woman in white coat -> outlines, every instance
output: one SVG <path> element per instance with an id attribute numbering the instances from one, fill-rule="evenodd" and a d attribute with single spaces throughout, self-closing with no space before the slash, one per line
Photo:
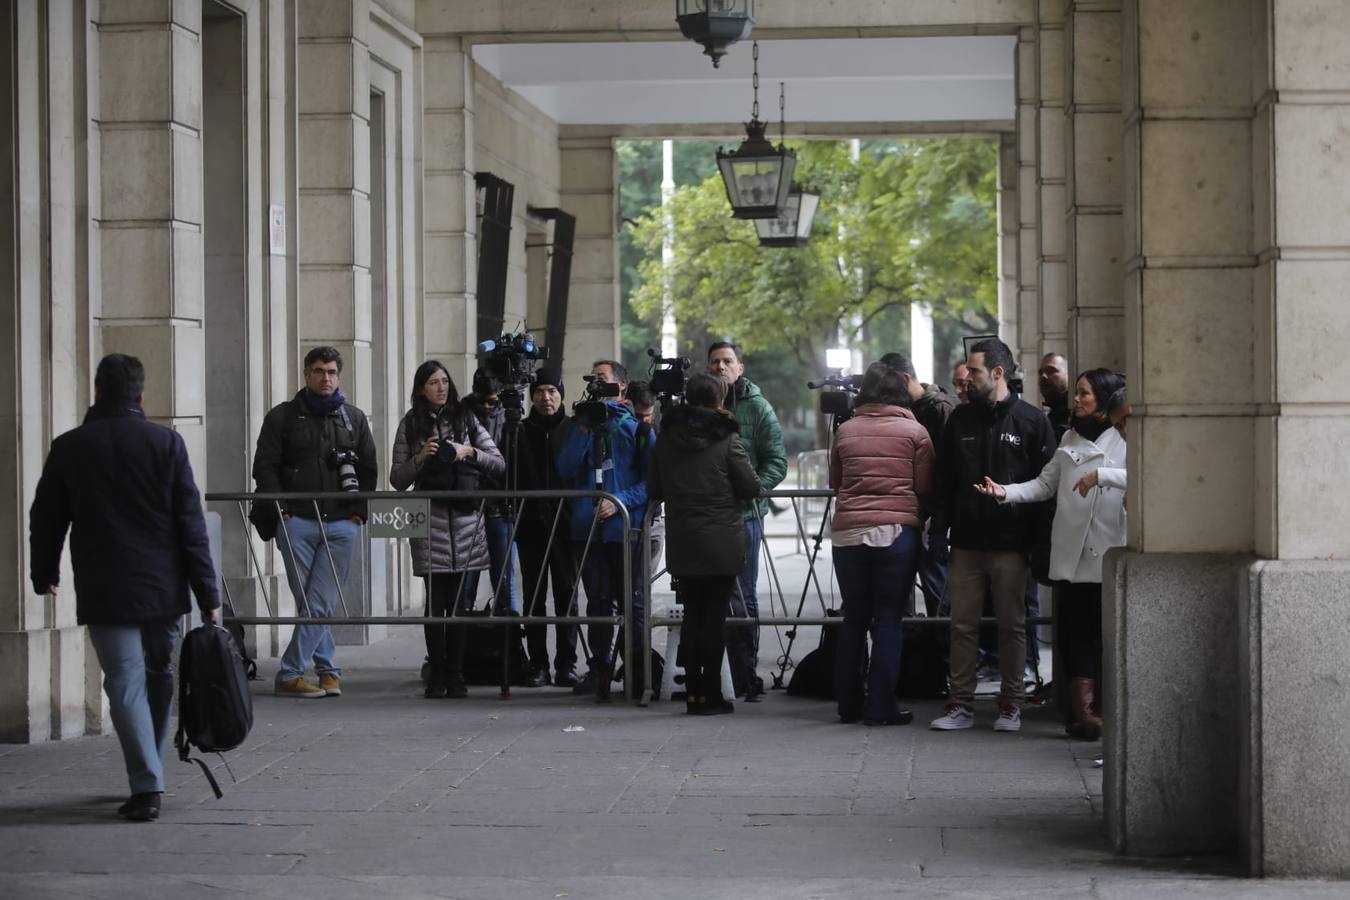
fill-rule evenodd
<path id="1" fill-rule="evenodd" d="M 1020 503 L 1057 500 L 1052 533 L 1049 577 L 1059 585 L 1055 615 L 1064 650 L 1074 719 L 1068 733 L 1089 740 L 1100 736 L 1101 720 L 1095 700 L 1096 686 L 1100 679 L 1102 652 L 1102 563 L 1105 552 L 1126 542 L 1125 486 L 1126 443 L 1119 431 L 1112 427 L 1107 415 L 1109 399 L 1126 384 L 1122 375 L 1098 368 L 1081 373 L 1076 383 L 1071 427 L 1038 478 L 1018 484 L 1000 485 L 987 478 L 974 489 L 1001 502 Z"/>

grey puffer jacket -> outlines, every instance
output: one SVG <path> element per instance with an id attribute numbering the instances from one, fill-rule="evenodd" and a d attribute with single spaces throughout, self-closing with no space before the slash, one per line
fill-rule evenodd
<path id="1" fill-rule="evenodd" d="M 457 572 L 487 569 L 490 563 L 484 516 L 476 508 L 467 512 L 453 511 L 447 503 L 433 503 L 431 509 L 431 539 L 412 539 L 410 545 L 414 575 L 424 576 L 430 573 Z M 438 417 L 439 431 L 447 439 L 463 444 L 467 438 L 477 451 L 476 464 L 486 475 L 501 478 L 505 470 L 504 460 L 490 436 L 472 415 L 462 415 L 456 410 L 443 410 Z M 415 487 L 419 467 L 415 456 L 426 440 L 410 442 L 409 433 L 412 411 L 400 421 L 391 454 L 390 485 L 398 491 Z M 466 426 L 472 433 L 465 435 Z"/>

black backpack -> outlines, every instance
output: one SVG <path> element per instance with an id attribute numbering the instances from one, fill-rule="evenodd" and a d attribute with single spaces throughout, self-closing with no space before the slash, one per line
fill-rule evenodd
<path id="1" fill-rule="evenodd" d="M 219 754 L 236 748 L 244 742 L 253 724 L 252 696 L 248 686 L 244 661 L 230 633 L 219 625 L 206 623 L 188 632 L 184 638 L 179 659 L 179 723 L 175 738 L 180 759 L 200 766 L 217 798 L 223 797 L 217 782 L 203 761 L 190 756 L 191 748 Z"/>

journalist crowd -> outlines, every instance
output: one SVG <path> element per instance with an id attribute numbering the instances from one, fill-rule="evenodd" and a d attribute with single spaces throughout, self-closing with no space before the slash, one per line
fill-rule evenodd
<path id="1" fill-rule="evenodd" d="M 299 615 L 322 620 L 340 612 L 341 589 L 361 544 L 367 503 L 335 494 L 375 491 L 383 470 L 392 489 L 469 493 L 471 497 L 432 500 L 428 537 L 410 540 L 412 571 L 424 584 L 426 627 L 425 698 L 466 698 L 467 626 L 487 577 L 486 605 L 497 616 L 589 618 L 587 625 L 524 623 L 521 685 L 556 686 L 606 702 L 620 677 L 638 694 L 646 690 L 643 661 L 624 658 L 626 639 L 606 618 L 642 635 L 649 566 L 664 565 L 683 613 L 679 654 L 689 715 L 721 715 L 765 695 L 759 664 L 759 569 L 770 506 L 766 497 L 788 475 L 788 456 L 777 414 L 747 373 L 739 347 L 721 340 L 709 346 L 702 370 L 682 379 L 676 404 L 664 386 L 632 380 L 621 362 L 599 359 L 570 409 L 560 371 L 543 366 L 519 382 L 482 367 L 463 395 L 445 364 L 429 359 L 414 372 L 409 405 L 388 448 L 378 448 L 366 415 L 342 391 L 343 356 L 333 347 L 314 347 L 304 356 L 301 390 L 266 413 L 251 467 L 257 492 L 328 495 L 331 499 L 252 504 L 249 519 L 262 538 L 275 541 Z M 840 722 L 901 726 L 914 718 L 897 700 L 907 617 L 915 615 L 915 586 L 927 617 L 950 617 L 950 629 L 938 629 L 947 668 L 947 705 L 929 727 L 945 731 L 974 727 L 979 676 L 998 676 L 996 732 L 1019 731 L 1027 690 L 1041 685 L 1038 631 L 1029 621 L 1052 595 L 1062 676 L 1068 679 L 1067 732 L 1085 740 L 1101 734 L 1102 555 L 1125 540 L 1125 428 L 1129 411 L 1123 375 L 1095 367 L 1071 380 L 1064 356 L 1047 354 L 1036 374 L 1044 409 L 1023 399 L 1019 371 L 1008 345 L 991 337 L 976 341 L 952 373 L 952 390 L 921 382 L 910 359 L 888 353 L 852 382 L 852 408 L 834 424 L 827 479 L 834 494 L 829 543 L 842 606 L 832 684 Z M 158 816 L 174 677 L 172 650 L 190 589 L 205 618 L 221 620 L 199 493 L 181 436 L 144 418 L 145 370 L 135 358 L 113 353 L 98 365 L 95 402 L 81 427 L 53 441 L 31 511 L 32 580 L 38 594 L 56 593 L 68 531 L 81 623 L 89 625 L 133 792 L 122 815 L 142 820 Z M 330 625 L 299 624 L 276 667 L 275 695 L 306 700 L 341 696 L 343 672 Z M 483 500 L 481 491 L 552 492 L 553 496 Z"/>

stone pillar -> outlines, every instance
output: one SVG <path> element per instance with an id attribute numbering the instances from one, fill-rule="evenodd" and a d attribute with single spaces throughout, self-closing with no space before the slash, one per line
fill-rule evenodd
<path id="1" fill-rule="evenodd" d="M 343 390 L 356 406 L 368 405 L 372 394 L 370 286 L 369 153 L 369 53 L 366 35 L 371 23 L 368 0 L 342 0 L 323 4 L 301 4 L 298 8 L 298 81 L 296 105 L 299 121 L 299 265 L 297 328 L 301 359 L 311 346 L 326 344 L 337 347 L 344 355 Z"/>
<path id="2" fill-rule="evenodd" d="M 1039 0 L 1039 22 L 1037 44 L 1037 178 L 1038 254 L 1040 309 L 1038 346 L 1021 361 L 1026 376 L 1027 400 L 1039 403 L 1039 390 L 1034 386 L 1040 358 L 1047 352 L 1066 352 L 1068 342 L 1068 272 L 1066 231 L 1067 183 L 1064 130 L 1066 101 L 1065 66 L 1066 41 L 1064 0 Z"/>
<path id="3" fill-rule="evenodd" d="M 998 308 L 999 332 L 1017 355 L 1020 351 L 1022 330 L 1018 315 L 1019 269 L 1019 212 L 1017 143 L 1015 134 L 1001 136 L 999 144 L 997 184 L 998 260 Z M 949 373 L 934 372 L 935 380 L 946 383 Z"/>
<path id="4" fill-rule="evenodd" d="M 1180 854 L 1236 851 L 1239 726 L 1238 589 L 1255 548 L 1257 480 L 1258 383 L 1265 388 L 1266 376 L 1254 377 L 1252 281 L 1256 261 L 1252 238 L 1253 179 L 1252 4 L 1199 0 L 1182 4 L 1129 0 L 1122 7 L 1126 368 L 1135 415 L 1129 426 L 1129 549 L 1109 556 L 1104 587 L 1106 699 L 1106 813 L 1108 832 L 1117 849 L 1132 854 Z"/>
<path id="5" fill-rule="evenodd" d="M 1098 0 L 1068 0 L 1065 44 L 1067 104 L 1064 130 L 1067 189 L 1067 223 L 1068 355 L 1074 372 L 1096 367 L 1124 369 L 1124 312 L 1122 296 L 1123 252 L 1122 216 L 1121 65 L 1120 3 Z"/>
<path id="6" fill-rule="evenodd" d="M 612 137 L 588 138 L 562 138 L 560 207 L 577 217 L 568 312 L 564 376 L 569 389 L 575 396 L 582 386 L 581 375 L 589 372 L 592 361 L 598 358 L 616 358 L 619 351 L 620 304 L 617 225 L 618 207 L 617 158 Z"/>
<path id="7" fill-rule="evenodd" d="M 1294 0 L 1255 0 L 1253 7 L 1251 75 L 1255 113 L 1252 131 L 1254 281 L 1252 327 L 1255 375 L 1254 542 L 1260 561 L 1243 578 L 1239 618 L 1242 715 L 1240 841 L 1253 875 L 1350 878 L 1350 695 L 1345 688 L 1345 648 L 1350 645 L 1350 562 L 1350 497 L 1343 488 L 1350 476 L 1350 365 L 1342 348 L 1350 327 L 1345 285 L 1350 282 L 1350 151 L 1343 136 L 1350 127 L 1350 65 L 1344 52 L 1345 35 L 1350 34 L 1350 6 Z"/>
<path id="8" fill-rule="evenodd" d="M 428 38 L 423 45 L 424 89 L 423 133 L 424 137 L 424 217 L 423 238 L 425 285 L 422 314 L 424 351 L 426 358 L 438 358 L 448 366 L 462 393 L 467 391 L 475 360 L 477 332 L 476 290 L 477 266 L 473 64 L 469 49 L 457 38 Z"/>
<path id="9" fill-rule="evenodd" d="M 1016 331 L 1004 333 L 1005 340 L 1011 345 L 1023 370 L 1036 371 L 1042 331 L 1040 302 L 1038 153 L 1038 77 L 1037 30 L 1031 26 L 1020 29 L 1016 53 L 1017 104 L 1016 119 L 1017 203 L 1015 207 L 1018 225 Z M 1035 390 L 1035 379 L 1029 379 L 1028 390 Z"/>

